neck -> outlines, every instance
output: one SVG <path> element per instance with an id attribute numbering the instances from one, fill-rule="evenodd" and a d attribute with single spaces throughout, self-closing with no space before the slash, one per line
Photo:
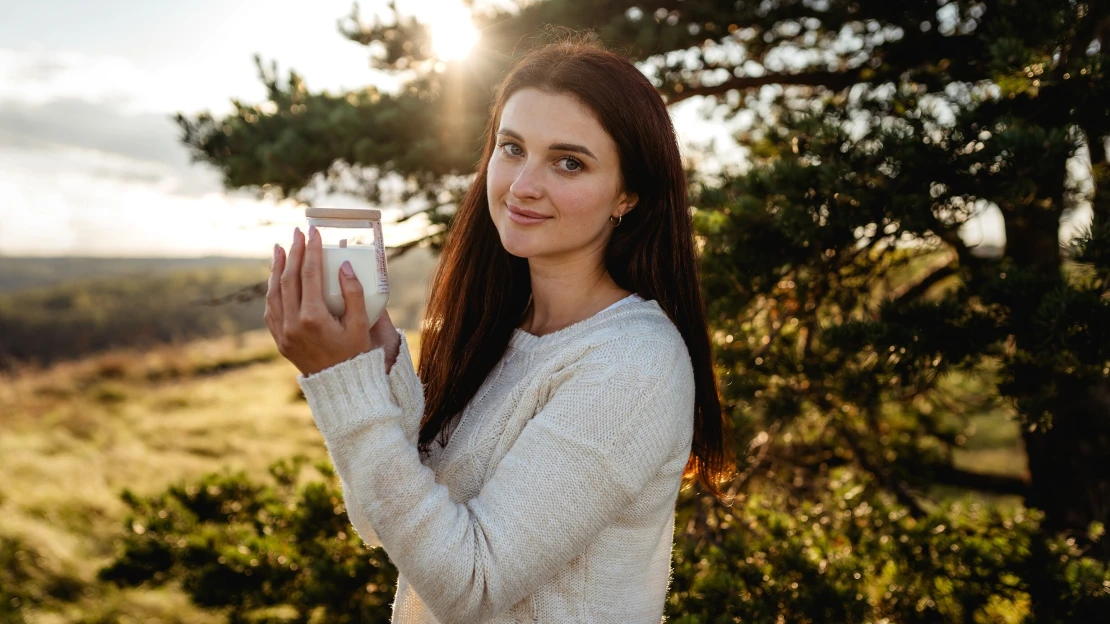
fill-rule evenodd
<path id="1" fill-rule="evenodd" d="M 532 293 L 532 302 L 525 314 L 521 327 L 526 332 L 539 336 L 554 332 L 590 317 L 632 293 L 618 286 L 606 270 L 603 263 L 591 262 L 568 262 L 550 263 L 537 259 L 529 259 L 529 265 Z"/>

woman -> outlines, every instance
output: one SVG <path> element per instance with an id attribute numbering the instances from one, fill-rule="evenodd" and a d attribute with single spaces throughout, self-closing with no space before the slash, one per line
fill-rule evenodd
<path id="1" fill-rule="evenodd" d="M 347 309 L 342 319 L 329 316 L 320 294 L 321 246 L 319 235 L 296 233 L 287 259 L 276 245 L 265 318 L 281 351 L 301 372 L 298 378 L 337 470 L 351 522 L 367 544 L 383 547 L 400 572 L 393 622 L 660 622 L 669 581 L 676 497 L 685 479 L 697 477 L 713 494 L 731 469 L 697 272 L 683 167 L 668 110 L 651 84 L 631 63 L 588 42 L 560 42 L 534 50 L 518 61 L 500 86 L 476 180 L 456 213 L 430 292 L 417 377 L 403 332 L 394 328 L 386 312 L 370 328 L 357 278 L 339 271 Z"/>

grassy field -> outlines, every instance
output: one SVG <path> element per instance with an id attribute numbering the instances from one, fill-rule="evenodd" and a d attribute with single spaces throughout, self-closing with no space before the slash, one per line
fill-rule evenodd
<path id="1" fill-rule="evenodd" d="M 33 624 L 87 624 L 117 622 L 171 622 L 208 624 L 226 621 L 223 615 L 191 606 L 185 594 L 173 585 L 157 590 L 120 590 L 95 580 L 97 571 L 112 560 L 123 534 L 127 509 L 119 497 L 125 487 L 140 495 L 160 493 L 173 483 L 191 482 L 208 473 L 241 470 L 253 479 L 264 480 L 271 462 L 300 454 L 313 459 L 326 459 L 326 449 L 295 381 L 296 369 L 278 354 L 266 329 L 258 329 L 142 350 L 114 349 L 41 368 L 16 367 L 0 375 L 0 463 L 6 478 L 0 490 L 0 592 L 29 596 L 19 611 Z M 967 442 L 952 455 L 957 467 L 1020 476 L 1026 469 L 1018 428 L 1005 405 L 997 404 L 968 419 Z M 390 302 L 390 316 L 405 329 L 419 358 L 419 319 L 430 262 L 414 255 L 407 268 L 402 262 L 391 263 L 391 276 L 405 281 Z M 50 306 L 14 306 L 28 296 L 39 302 L 80 291 L 82 283 L 49 285 L 0 296 L 0 330 L 6 309 L 23 319 L 45 314 Z M 989 377 L 955 377 L 945 383 L 965 408 L 991 392 Z M 97 306 L 76 306 L 73 312 L 94 318 Z M 939 488 L 930 494 L 942 497 L 964 494 Z M 170 272 L 158 279 L 180 281 L 182 274 Z M 227 267 L 202 267 L 190 271 L 220 271 Z M 128 309 L 126 299 L 114 309 Z"/>
<path id="2" fill-rule="evenodd" d="M 119 351 L 57 365 L 47 370 L 0 378 L 0 454 L 6 478 L 0 498 L 0 584 L 21 584 L 39 593 L 35 604 L 25 605 L 26 620 L 34 624 L 114 622 L 223 623 L 223 616 L 193 607 L 175 586 L 157 590 L 119 590 L 96 581 L 96 571 L 111 560 L 122 534 L 126 509 L 118 496 L 125 486 L 140 495 L 160 492 L 173 482 L 190 481 L 212 471 L 241 470 L 261 481 L 272 461 L 301 453 L 313 459 L 326 458 L 326 450 L 295 380 L 296 369 L 277 353 L 266 330 L 142 352 Z M 1017 474 L 1025 468 L 1014 425 L 995 413 L 975 420 L 976 429 L 956 462 L 963 467 Z M 418 357 L 419 332 L 407 332 Z"/>
<path id="3" fill-rule="evenodd" d="M 263 328 L 265 282 L 270 272 L 268 259 L 93 259 L 71 258 L 0 258 L 0 371 L 29 366 L 47 366 L 55 362 L 124 347 L 149 347 Z M 429 277 L 434 270 L 435 258 L 428 249 L 415 248 L 389 262 L 390 290 L 389 313 L 397 327 L 418 329 Z M 57 282 L 68 269 L 73 271 L 70 281 Z"/>
<path id="4" fill-rule="evenodd" d="M 174 272 L 202 270 L 226 267 L 246 267 L 255 268 L 269 265 L 266 259 L 213 256 L 197 258 L 117 258 L 68 256 L 64 257 L 25 257 L 0 255 L 0 293 L 10 293 L 35 288 L 43 288 L 92 279 L 117 278 L 143 278 L 159 276 Z"/>
<path id="5" fill-rule="evenodd" d="M 207 306 L 198 303 L 266 280 L 268 261 L 217 258 L 192 260 L 162 259 L 3 258 L 0 262 L 0 463 L 6 478 L 0 489 L 0 593 L 29 596 L 19 610 L 32 623 L 157 622 L 224 622 L 224 616 L 193 607 L 179 589 L 121 590 L 96 581 L 97 570 L 114 558 L 127 510 L 119 495 L 125 487 L 140 495 L 160 492 L 174 482 L 190 481 L 212 472 L 241 470 L 259 480 L 273 461 L 299 454 L 323 460 L 327 453 L 295 380 L 296 369 L 279 355 L 262 323 L 262 299 Z M 434 267 L 434 258 L 427 250 L 415 249 L 390 263 L 390 316 L 416 347 L 427 279 Z"/>
<path id="6" fill-rule="evenodd" d="M 0 583 L 21 583 L 38 591 L 40 603 L 23 606 L 29 623 L 110 622 L 223 622 L 223 616 L 191 607 L 184 594 L 172 587 L 158 591 L 120 590 L 96 582 L 96 571 L 111 560 L 122 533 L 126 509 L 118 495 L 125 486 L 140 495 L 161 492 L 168 484 L 227 469 L 240 470 L 260 480 L 272 461 L 298 454 L 324 459 L 327 452 L 295 381 L 296 369 L 278 354 L 266 329 L 237 336 L 144 352 L 118 352 L 58 365 L 49 370 L 0 379 L 0 452 L 6 479 L 0 494 L 0 558 L 4 558 Z M 419 336 L 408 331 L 414 349 L 418 349 Z"/>

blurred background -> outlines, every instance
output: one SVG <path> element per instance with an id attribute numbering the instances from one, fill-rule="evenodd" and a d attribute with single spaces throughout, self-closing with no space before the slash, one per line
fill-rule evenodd
<path id="1" fill-rule="evenodd" d="M 47 1 L 5 5 L 0 23 L 0 466 L 0 619 L 7 622 L 387 622 L 397 573 L 381 550 L 367 550 L 350 528 L 325 450 L 293 375 L 261 322 L 272 244 L 288 245 L 307 205 L 382 209 L 391 283 L 390 316 L 417 349 L 427 287 L 456 203 L 471 179 L 493 89 L 513 57 L 561 34 L 552 28 L 592 29 L 606 46 L 634 59 L 668 102 L 684 152 L 723 405 L 734 432 L 738 477 L 722 486 L 737 499 L 728 506 L 693 488 L 680 494 L 668 617 L 674 622 L 1090 622 L 1110 613 L 1110 460 L 1110 79 L 1106 75 L 1110 11 L 1102 1 L 804 0 L 571 3 L 557 0 L 434 0 L 383 2 L 204 0 L 187 4 Z"/>

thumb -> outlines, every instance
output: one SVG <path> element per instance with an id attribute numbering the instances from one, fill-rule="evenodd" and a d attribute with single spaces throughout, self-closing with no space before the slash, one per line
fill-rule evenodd
<path id="1" fill-rule="evenodd" d="M 357 329 L 368 329 L 369 323 L 367 316 L 363 287 L 355 274 L 349 261 L 344 261 L 341 266 L 339 280 L 345 307 L 344 315 L 341 319 L 343 326 L 349 328 L 353 326 Z"/>

